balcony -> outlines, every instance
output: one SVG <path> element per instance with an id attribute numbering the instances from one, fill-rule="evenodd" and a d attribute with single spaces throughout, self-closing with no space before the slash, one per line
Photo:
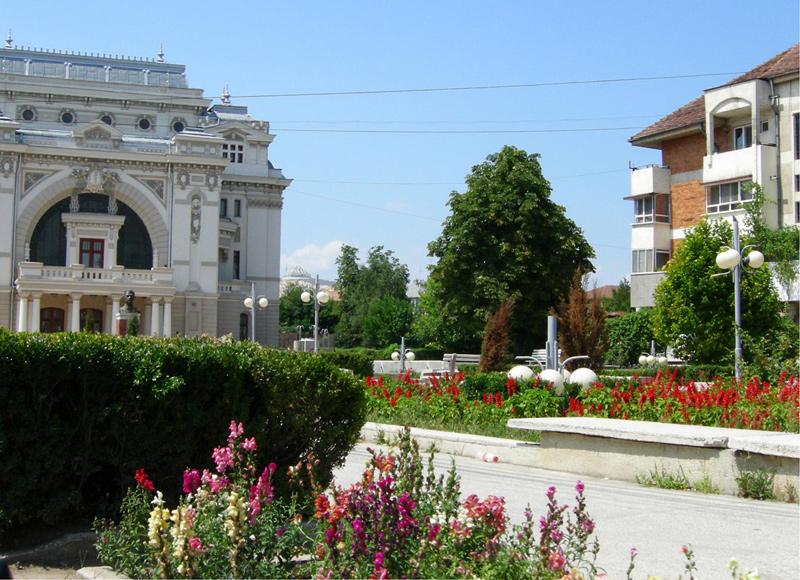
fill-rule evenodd
<path id="1" fill-rule="evenodd" d="M 59 293 L 67 293 L 72 292 L 88 294 L 120 294 L 128 289 L 133 289 L 137 294 L 148 295 L 174 295 L 173 274 L 172 268 L 155 268 L 148 270 L 127 269 L 122 266 L 113 266 L 109 268 L 89 268 L 79 264 L 67 266 L 51 266 L 38 262 L 20 262 L 19 267 L 19 275 L 17 284 L 20 289 L 32 292 Z"/>
<path id="2" fill-rule="evenodd" d="M 709 155 L 704 157 L 703 174 L 703 182 L 707 184 L 729 181 L 749 177 L 755 182 L 762 183 L 774 172 L 775 162 L 775 147 L 767 145 L 754 145 L 747 148 Z"/>
<path id="3" fill-rule="evenodd" d="M 669 168 L 652 165 L 649 166 L 635 169 L 631 173 L 631 193 L 630 198 L 654 194 L 670 194 L 671 174 Z"/>

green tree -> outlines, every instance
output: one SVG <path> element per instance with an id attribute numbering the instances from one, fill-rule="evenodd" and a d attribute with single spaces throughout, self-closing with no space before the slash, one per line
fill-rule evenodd
<path id="1" fill-rule="evenodd" d="M 400 300 L 407 300 L 406 292 L 409 280 L 408 266 L 400 263 L 391 250 L 384 250 L 383 246 L 377 246 L 370 249 L 365 264 L 358 263 L 358 248 L 343 244 L 341 255 L 337 258 L 338 274 L 336 285 L 340 295 L 340 322 L 337 328 L 337 342 L 343 346 L 361 346 L 366 344 L 365 323 L 369 317 L 370 309 L 374 301 L 392 298 Z M 370 337 L 369 342 L 375 342 L 374 337 Z M 398 337 L 392 339 L 395 343 Z"/>
<path id="2" fill-rule="evenodd" d="M 420 304 L 413 322 L 413 331 L 416 343 L 424 345 L 429 348 L 451 352 L 472 353 L 477 352 L 481 345 L 481 339 L 480 334 L 459 324 L 454 315 L 445 311 L 438 298 L 439 294 L 436 290 L 437 282 L 429 280 L 420 285 Z"/>
<path id="3" fill-rule="evenodd" d="M 656 286 L 653 324 L 656 337 L 665 343 L 674 345 L 680 356 L 697 363 L 720 363 L 725 360 L 731 360 L 734 347 L 734 287 L 732 276 L 711 276 L 721 272 L 714 261 L 722 246 L 731 244 L 732 226 L 724 220 L 704 220 L 689 231 L 669 262 L 664 279 Z M 741 294 L 742 326 L 754 340 L 764 336 L 779 324 L 779 304 L 771 283 L 771 274 L 768 268 L 752 269 L 744 267 L 741 282 Z M 742 247 L 752 242 L 748 237 L 741 236 Z"/>
<path id="4" fill-rule="evenodd" d="M 511 146 L 505 146 L 500 152 L 488 156 L 484 163 L 474 166 L 466 179 L 467 191 L 463 193 L 452 191 L 448 204 L 452 211 L 445 221 L 441 236 L 428 245 L 429 254 L 439 260 L 431 269 L 429 280 L 443 318 L 454 321 L 476 335 L 480 335 L 488 316 L 508 299 L 515 299 L 515 307 L 509 330 L 514 353 L 519 354 L 543 345 L 546 338 L 546 314 L 569 290 L 572 272 L 592 270 L 593 251 L 580 230 L 565 214 L 565 209 L 551 199 L 551 186 L 543 176 L 538 154 L 530 154 Z"/>
<path id="5" fill-rule="evenodd" d="M 608 318 L 606 322 L 609 348 L 606 354 L 606 360 L 609 364 L 623 366 L 636 364 L 641 354 L 650 352 L 652 341 L 655 337 L 653 327 L 653 310 L 649 308 L 643 308 L 637 311 L 631 311 L 620 317 Z M 663 351 L 663 344 L 656 342 L 657 352 Z"/>
<path id="6" fill-rule="evenodd" d="M 280 328 L 282 332 L 292 332 L 301 324 L 307 331 L 313 327 L 314 321 L 314 311 L 313 302 L 307 304 L 302 301 L 301 297 L 302 293 L 307 291 L 313 294 L 314 288 L 300 283 L 291 283 L 285 290 L 281 298 L 279 313 Z M 319 311 L 319 322 L 320 328 L 325 328 L 334 333 L 339 321 L 339 302 L 331 299 L 325 305 L 321 305 Z"/>
<path id="7" fill-rule="evenodd" d="M 410 301 L 392 296 L 375 298 L 370 304 L 363 326 L 363 345 L 368 347 L 383 348 L 398 342 L 399 337 L 408 336 L 410 332 L 414 313 L 413 306 Z"/>
<path id="8" fill-rule="evenodd" d="M 631 291 L 630 282 L 624 277 L 619 283 L 618 287 L 613 290 L 610 298 L 603 298 L 604 307 L 607 312 L 627 312 L 631 310 L 630 302 L 631 300 Z"/>

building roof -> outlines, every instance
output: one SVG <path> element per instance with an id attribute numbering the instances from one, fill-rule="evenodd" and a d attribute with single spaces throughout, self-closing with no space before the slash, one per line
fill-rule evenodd
<path id="1" fill-rule="evenodd" d="M 628 140 L 633 144 L 662 133 L 695 125 L 704 121 L 705 115 L 704 97 L 700 96 L 661 119 L 633 136 Z M 722 85 L 727 86 L 757 79 L 769 79 L 800 70 L 800 43 L 798 43 L 747 72 Z"/>

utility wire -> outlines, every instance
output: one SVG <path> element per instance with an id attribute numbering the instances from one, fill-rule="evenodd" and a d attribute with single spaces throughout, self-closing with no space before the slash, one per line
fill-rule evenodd
<path id="1" fill-rule="evenodd" d="M 396 130 L 346 129 L 311 129 L 271 127 L 272 130 L 283 132 L 339 133 L 362 134 L 527 134 L 566 133 L 591 132 L 626 131 L 642 130 L 643 126 L 632 127 L 590 128 L 558 129 L 521 129 L 517 130 L 511 129 L 507 130 L 503 129 L 493 130 Z"/>
<path id="2" fill-rule="evenodd" d="M 730 76 L 742 74 L 739 72 L 721 72 L 719 73 L 709 73 L 685 75 L 671 75 L 644 77 L 637 77 L 602 79 L 532 83 L 495 85 L 485 85 L 454 87 L 430 87 L 424 88 L 342 91 L 295 93 L 283 93 L 240 95 L 230 95 L 230 98 L 280 98 L 293 97 L 339 96 L 416 93 L 505 89 L 520 88 L 533 88 L 544 87 L 635 82 L 709 77 L 710 76 Z"/>

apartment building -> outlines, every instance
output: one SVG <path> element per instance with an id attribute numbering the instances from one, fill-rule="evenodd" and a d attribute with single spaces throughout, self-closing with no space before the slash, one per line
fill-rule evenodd
<path id="1" fill-rule="evenodd" d="M 796 225 L 800 220 L 800 44 L 796 44 L 742 75 L 720 86 L 706 90 L 703 94 L 630 138 L 634 146 L 661 150 L 662 164 L 632 169 L 631 192 L 625 199 L 633 201 L 634 209 L 631 237 L 632 265 L 631 278 L 631 307 L 653 306 L 653 292 L 679 240 L 705 216 L 729 220 L 744 213 L 742 203 L 749 200 L 751 193 L 743 186 L 749 182 L 759 183 L 770 203 L 763 208 L 767 223 L 774 228 Z M 784 300 L 797 301 L 797 296 L 784 296 Z"/>

